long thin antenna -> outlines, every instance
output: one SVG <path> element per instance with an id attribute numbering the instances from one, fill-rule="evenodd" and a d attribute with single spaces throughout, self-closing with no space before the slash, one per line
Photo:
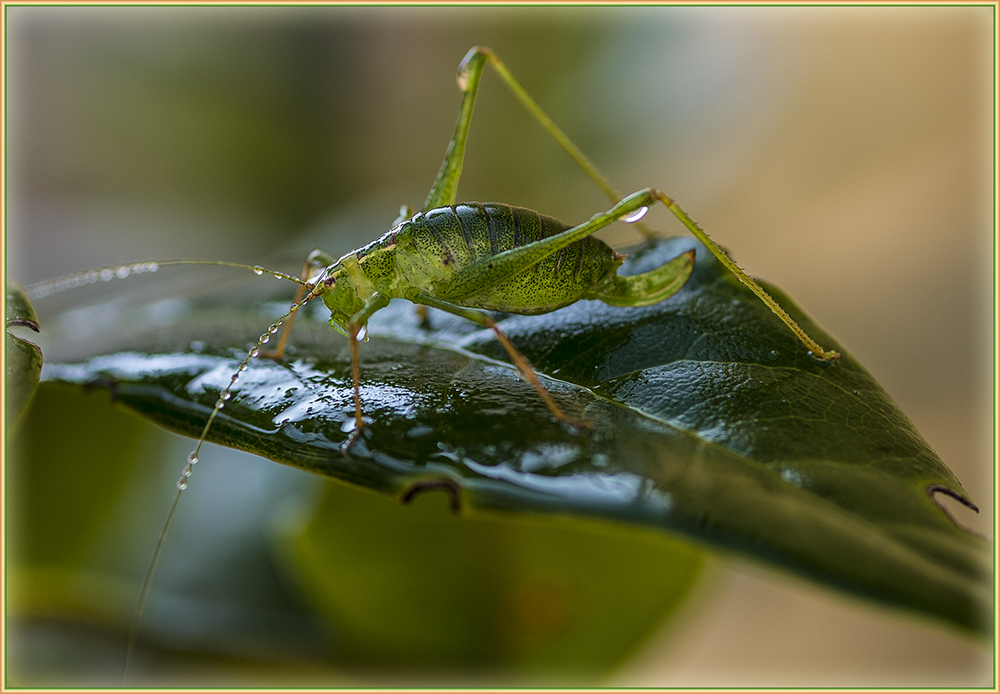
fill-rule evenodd
<path id="1" fill-rule="evenodd" d="M 173 260 L 140 262 L 97 268 L 86 271 L 70 274 L 32 284 L 26 287 L 25 291 L 30 300 L 37 300 L 53 294 L 96 283 L 99 281 L 108 282 L 114 279 L 123 279 L 133 275 L 156 272 L 160 267 L 175 265 L 209 265 L 235 267 L 251 270 L 257 275 L 268 274 L 277 278 L 291 281 L 304 286 L 311 286 L 305 281 L 292 275 L 262 267 L 224 261 L 193 259 L 177 259 Z"/>
<path id="2" fill-rule="evenodd" d="M 231 378 L 230 382 L 220 394 L 204 426 L 193 451 L 188 455 L 187 462 L 177 483 L 177 491 L 157 541 L 141 590 L 138 603 L 131 623 L 122 674 L 122 685 L 125 686 L 129 668 L 138 638 L 140 622 L 150 591 L 155 570 L 168 529 L 171 523 L 182 494 L 187 487 L 195 465 L 199 462 L 199 454 L 212 425 L 227 401 L 231 398 L 233 389 L 239 378 L 248 367 L 250 361 L 259 355 L 262 348 L 278 330 L 282 324 L 297 312 L 300 308 L 325 290 L 323 283 L 324 273 L 312 284 L 292 278 L 311 289 L 308 295 L 300 301 L 295 302 L 287 312 L 261 335 L 254 346 L 248 352 Z M 248 268 L 257 272 L 258 268 L 230 263 L 218 263 Z M 189 261 L 166 261 L 172 264 Z M 260 272 L 270 272 L 262 268 Z"/>

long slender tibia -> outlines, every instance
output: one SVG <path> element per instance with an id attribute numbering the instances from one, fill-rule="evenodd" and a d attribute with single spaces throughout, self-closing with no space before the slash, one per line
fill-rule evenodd
<path id="1" fill-rule="evenodd" d="M 309 283 L 295 276 L 261 267 L 224 261 L 193 259 L 175 259 L 162 261 L 146 261 L 98 268 L 63 276 L 29 285 L 25 291 L 30 299 L 37 300 L 53 294 L 88 285 L 101 281 L 106 282 L 116 279 L 123 279 L 134 275 L 156 272 L 160 267 L 179 265 L 209 265 L 241 268 L 253 271 L 257 275 L 268 274 L 277 278 L 291 281 L 304 286 Z"/>
<path id="2" fill-rule="evenodd" d="M 144 580 L 139 599 L 131 624 L 122 675 L 122 684 L 125 685 L 130 663 L 138 636 L 140 622 L 149 593 L 156 567 L 166 535 L 183 491 L 187 488 L 194 467 L 199 461 L 200 451 L 216 418 L 232 395 L 232 391 L 240 376 L 248 367 L 251 360 L 257 357 L 263 347 L 278 330 L 282 324 L 291 317 L 304 305 L 317 296 L 322 289 L 322 275 L 311 287 L 309 294 L 300 301 L 296 301 L 286 313 L 263 333 L 247 354 L 233 374 L 229 383 L 219 396 L 204 426 L 194 449 L 188 456 L 187 462 L 177 483 L 177 491 L 159 536 Z M 248 267 L 256 272 L 256 268 L 236 265 L 240 267 Z"/>
<path id="3" fill-rule="evenodd" d="M 571 419 L 560 408 L 540 381 L 532 366 L 501 330 L 491 316 L 477 309 L 472 309 L 437 299 L 424 293 L 418 299 L 421 303 L 453 314 L 467 319 L 493 331 L 498 340 L 522 375 L 536 390 L 550 411 L 560 420 L 579 429 L 589 427 L 588 423 Z"/>
<path id="4" fill-rule="evenodd" d="M 589 159 L 552 120 L 520 84 L 493 51 L 484 47 L 473 47 L 466 55 L 458 67 L 458 84 L 464 95 L 455 132 L 436 180 L 424 205 L 423 210 L 454 204 L 458 182 L 461 172 L 468 130 L 483 68 L 487 62 L 493 66 L 499 76 L 519 101 L 541 126 L 573 160 L 585 174 L 604 194 L 610 202 L 617 203 L 623 197 Z M 657 235 L 640 222 L 633 225 L 648 239 Z"/>
<path id="5" fill-rule="evenodd" d="M 672 199 L 660 191 L 653 189 L 646 189 L 652 199 L 661 201 L 708 249 L 738 280 L 746 286 L 771 309 L 771 311 L 783 321 L 809 350 L 813 357 L 821 361 L 827 362 L 839 359 L 839 352 L 825 350 L 803 330 L 785 310 L 755 281 L 738 266 L 721 247 L 716 244 Z"/>
<path id="6" fill-rule="evenodd" d="M 322 269 L 334 263 L 336 260 L 320 249 L 314 249 L 307 257 L 304 263 L 302 274 L 303 278 L 311 277 L 314 270 Z M 292 315 L 285 323 L 277 344 L 273 351 L 260 353 L 262 357 L 278 360 L 282 358 L 284 353 L 294 320 Z M 298 303 L 303 297 L 306 291 L 313 287 L 307 283 L 301 283 L 293 300 L 293 304 Z"/>
<path id="7" fill-rule="evenodd" d="M 779 304 L 739 267 L 729 257 L 672 199 L 659 190 L 648 188 L 626 197 L 610 210 L 595 215 L 587 222 L 558 235 L 552 236 L 534 243 L 524 249 L 499 253 L 490 260 L 492 268 L 496 269 L 505 264 L 520 269 L 524 264 L 538 262 L 541 258 L 563 246 L 568 241 L 575 240 L 598 230 L 614 220 L 634 218 L 645 212 L 644 208 L 661 201 L 706 247 L 737 279 L 745 285 L 784 322 L 809 350 L 815 359 L 825 362 L 836 360 L 841 356 L 838 352 L 825 350 L 803 330 Z M 459 287 L 454 281 L 451 286 L 453 291 Z"/>

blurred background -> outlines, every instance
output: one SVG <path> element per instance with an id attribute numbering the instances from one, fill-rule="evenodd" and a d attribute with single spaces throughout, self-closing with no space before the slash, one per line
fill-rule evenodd
<path id="1" fill-rule="evenodd" d="M 992 538 L 993 96 L 993 9 L 988 7 L 681 8 L 7 7 L 7 152 L 6 268 L 9 278 L 25 284 L 78 270 L 139 260 L 200 257 L 267 265 L 297 273 L 306 252 L 318 246 L 337 256 L 382 234 L 403 204 L 422 205 L 452 134 L 460 98 L 453 76 L 471 45 L 491 46 L 547 112 L 624 193 L 655 185 L 671 195 L 752 274 L 779 285 L 867 366 L 968 490 L 982 513 L 953 508 L 960 522 Z M 718 557 L 688 605 L 607 683 L 625 686 L 983 686 L 993 682 L 989 650 L 944 628 L 823 590 L 741 561 Z M 473 122 L 458 199 L 503 201 L 577 223 L 608 206 L 600 194 L 512 98 L 494 74 L 486 73 Z M 263 461 L 235 462 L 213 488 L 208 470 L 197 470 L 206 503 L 230 518 L 205 520 L 189 510 L 192 543 L 210 526 L 252 523 L 255 494 L 325 483 Z M 36 654 L 89 639 L 31 625 L 8 639 L 8 659 L 28 676 L 52 666 Z M 147 544 L 134 553 L 147 557 L 168 501 L 121 511 L 122 522 L 148 526 Z M 173 456 L 159 480 L 168 499 L 187 444 L 161 444 Z M 646 219 L 662 233 L 681 233 L 680 226 L 659 209 Z M 617 246 L 636 241 L 635 231 L 621 224 L 604 238 Z M 186 288 L 158 275 L 158 291 L 182 293 Z M 140 278 L 102 288 L 109 292 L 136 291 Z"/>

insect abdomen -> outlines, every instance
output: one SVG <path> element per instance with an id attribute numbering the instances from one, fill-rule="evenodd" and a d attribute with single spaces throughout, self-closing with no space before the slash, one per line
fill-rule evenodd
<path id="1" fill-rule="evenodd" d="M 421 274 L 430 280 L 431 290 L 438 298 L 449 300 L 448 280 L 457 271 L 506 251 L 552 236 L 571 228 L 555 219 L 524 208 L 495 203 L 468 203 L 435 209 L 416 215 L 400 229 L 397 239 L 397 261 L 402 272 L 417 280 Z M 572 303 L 584 297 L 589 289 L 615 271 L 619 263 L 611 247 L 592 237 L 586 237 L 556 252 L 524 271 L 456 301 L 465 306 L 523 314 L 543 313 Z"/>

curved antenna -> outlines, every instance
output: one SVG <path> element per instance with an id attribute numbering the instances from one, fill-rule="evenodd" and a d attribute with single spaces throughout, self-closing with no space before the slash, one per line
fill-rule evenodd
<path id="1" fill-rule="evenodd" d="M 114 279 L 124 279 L 133 275 L 157 272 L 160 267 L 178 265 L 209 265 L 233 267 L 251 270 L 258 275 L 268 274 L 277 278 L 291 281 L 306 287 L 310 286 L 308 282 L 289 274 L 268 269 L 258 265 L 254 266 L 224 261 L 195 259 L 175 259 L 171 260 L 139 262 L 114 266 L 108 266 L 62 276 L 29 285 L 24 289 L 30 300 L 38 300 L 54 294 L 103 281 L 108 282 Z"/>
<path id="2" fill-rule="evenodd" d="M 125 686 L 129 667 L 138 637 L 141 619 L 150 591 L 156 567 L 166 535 L 180 500 L 182 494 L 187 487 L 195 465 L 199 462 L 199 454 L 212 425 L 227 401 L 231 398 L 233 389 L 241 375 L 246 371 L 251 361 L 259 355 L 262 348 L 279 329 L 282 324 L 293 316 L 300 308 L 327 289 L 322 281 L 325 276 L 325 271 L 312 283 L 306 283 L 291 277 L 311 290 L 306 296 L 293 304 L 286 313 L 261 334 L 254 346 L 249 350 L 233 374 L 229 383 L 220 394 L 199 436 L 195 447 L 188 456 L 186 464 L 176 484 L 177 491 L 157 541 L 142 587 L 138 603 L 131 622 L 122 675 L 122 686 Z M 257 271 L 256 267 L 233 264 L 229 264 L 251 269 Z M 261 268 L 262 272 L 269 272 Z"/>

